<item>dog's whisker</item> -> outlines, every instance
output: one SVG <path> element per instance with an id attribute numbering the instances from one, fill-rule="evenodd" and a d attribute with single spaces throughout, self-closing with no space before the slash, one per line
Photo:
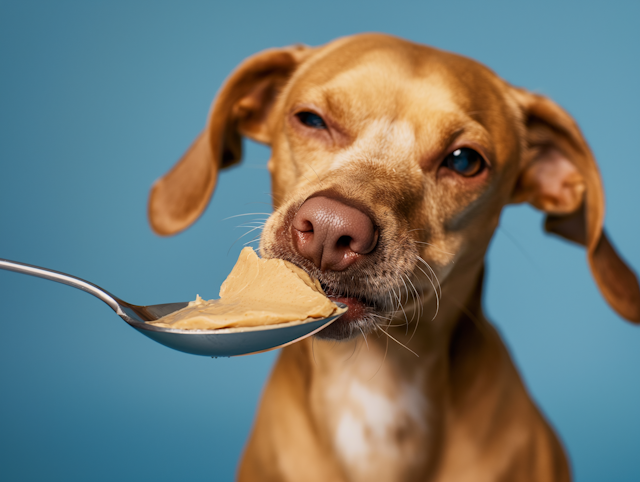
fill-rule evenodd
<path id="1" fill-rule="evenodd" d="M 362 328 L 363 327 L 358 326 L 358 327 L 361 332 L 368 350 L 369 350 L 369 347 L 367 339 L 365 334 Z"/>
<path id="2" fill-rule="evenodd" d="M 238 225 L 241 226 L 251 225 L 260 224 L 265 225 L 267 220 L 265 219 L 254 219 L 256 220 L 251 220 L 242 225 Z"/>
<path id="3" fill-rule="evenodd" d="M 389 299 L 389 303 L 388 308 L 389 306 L 388 310 L 391 311 L 392 309 L 393 304 L 393 300 L 391 296 L 391 292 L 389 291 L 387 292 Z M 386 301 L 385 302 L 386 304 Z"/>
<path id="4" fill-rule="evenodd" d="M 407 332 L 408 330 L 409 320 L 403 306 L 402 305 L 400 296 L 397 294 L 396 293 L 394 289 L 392 288 L 394 296 L 396 296 L 396 298 L 398 302 L 398 309 L 399 307 L 402 311 L 406 322 Z"/>
<path id="5" fill-rule="evenodd" d="M 399 300 L 394 288 L 392 286 L 390 289 L 390 293 L 393 294 L 392 303 L 392 309 L 394 313 L 398 311 L 400 305 Z"/>
<path id="6" fill-rule="evenodd" d="M 260 235 L 258 235 L 251 240 L 243 244 L 243 246 L 246 246 L 252 243 L 258 242 L 260 239 Z"/>
<path id="7" fill-rule="evenodd" d="M 414 299 L 416 304 L 418 308 L 418 316 L 419 318 L 422 316 L 423 310 L 423 306 L 421 302 L 420 304 L 421 295 L 414 284 L 411 280 L 409 276 L 410 275 L 405 275 L 412 288 L 414 295 Z"/>
<path id="8" fill-rule="evenodd" d="M 238 239 L 247 235 L 254 231 L 261 229 L 262 229 L 262 226 L 255 226 L 248 231 L 239 238 Z"/>
<path id="9" fill-rule="evenodd" d="M 244 222 L 251 223 L 261 222 L 266 223 L 268 220 L 268 218 L 263 218 L 257 217 L 251 220 L 244 221 Z"/>
<path id="10" fill-rule="evenodd" d="M 422 257 L 418 256 L 417 255 L 417 259 L 424 264 L 433 276 L 438 286 L 438 288 L 440 292 L 440 295 L 442 292 L 441 287 L 436 274 L 434 270 L 432 268 Z"/>
<path id="11" fill-rule="evenodd" d="M 236 226 L 236 228 L 256 227 L 263 227 L 267 224 L 264 222 L 254 221 L 256 222 L 251 222 Z"/>
<path id="12" fill-rule="evenodd" d="M 225 221 L 234 218 L 243 216 L 258 215 L 266 215 L 267 217 L 271 216 L 271 213 L 246 213 L 242 214 L 234 215 L 223 219 L 223 221 Z"/>
<path id="13" fill-rule="evenodd" d="M 383 358 L 377 370 L 376 371 L 369 380 L 369 381 L 373 379 L 375 377 L 382 367 L 386 359 L 388 353 L 389 343 L 389 339 L 387 336 L 386 341 L 385 351 L 383 357 Z"/>
<path id="14" fill-rule="evenodd" d="M 404 275 L 411 286 L 413 295 L 414 302 L 417 307 L 418 316 L 418 320 L 421 318 L 423 310 L 423 306 L 420 302 L 421 298 L 421 296 L 413 282 L 411 280 L 409 276 L 410 275 Z"/>
<path id="15" fill-rule="evenodd" d="M 262 229 L 259 227 L 254 227 L 242 235 L 240 236 L 233 242 L 228 251 L 227 254 L 227 256 L 235 244 L 237 242 L 242 238 L 246 236 L 252 232 L 258 229 Z"/>
<path id="16" fill-rule="evenodd" d="M 369 316 L 381 319 L 382 320 L 390 322 L 394 320 L 393 319 L 391 316 L 386 316 L 379 314 L 375 313 L 371 313 L 367 315 Z"/>
<path id="17" fill-rule="evenodd" d="M 409 291 L 407 286 L 404 280 L 404 277 L 401 277 L 400 280 L 403 284 L 404 285 L 404 289 L 406 297 L 406 301 L 408 304 L 409 300 Z"/>
<path id="18" fill-rule="evenodd" d="M 382 314 L 378 313 L 368 313 L 368 316 L 370 316 L 383 319 L 389 321 L 393 320 L 391 316 L 386 316 Z"/>
<path id="19" fill-rule="evenodd" d="M 416 322 L 411 336 L 408 341 L 410 342 L 415 335 L 417 331 L 418 327 L 422 314 L 422 305 L 419 301 L 419 296 L 414 284 L 413 284 L 408 276 L 406 276 L 407 280 L 411 285 L 412 286 L 415 293 L 414 295 L 415 303 L 418 307 L 417 311 L 418 313 L 417 321 Z M 416 311 L 414 307 L 414 312 Z"/>
<path id="20" fill-rule="evenodd" d="M 399 341 L 386 331 L 383 329 L 378 327 L 378 329 L 384 333 L 385 335 L 410 352 L 419 358 L 419 355 L 415 352 Z"/>
<path id="21" fill-rule="evenodd" d="M 396 328 L 405 326 L 405 324 L 404 323 L 398 324 L 393 324 L 390 322 L 394 320 L 387 318 L 383 317 L 379 317 L 382 319 L 389 322 L 390 323 L 385 324 L 381 324 L 377 323 L 377 325 L 382 327 L 383 328 Z"/>
<path id="22" fill-rule="evenodd" d="M 417 303 L 417 299 L 414 294 L 412 290 L 410 290 L 405 280 L 406 275 L 403 274 L 400 278 L 404 285 L 406 293 L 406 300 L 408 305 L 412 300 L 415 303 Z M 410 323 L 413 322 L 417 314 L 417 311 L 414 304 L 411 304 L 412 308 L 412 314 L 411 318 Z M 409 298 L 410 294 L 411 296 L 411 301 Z M 407 327 L 407 332 L 408 330 L 408 325 Z"/>
<path id="23" fill-rule="evenodd" d="M 404 309 L 401 300 L 401 295 L 399 287 L 397 294 L 394 287 L 393 289 L 392 287 L 393 293 L 397 301 L 397 305 L 395 309 L 398 313 L 401 309 L 405 315 L 405 320 L 406 318 L 406 312 L 404 312 Z"/>
<path id="24" fill-rule="evenodd" d="M 422 272 L 429 281 L 433 289 L 436 300 L 436 311 L 433 318 L 434 320 L 437 315 L 439 308 L 439 295 L 435 285 L 430 275 L 426 273 L 423 269 L 418 266 L 415 267 Z"/>
<path id="25" fill-rule="evenodd" d="M 263 204 L 272 207 L 272 203 L 267 202 L 263 201 L 253 201 L 245 203 L 243 205 L 261 204 Z M 262 193 L 265 194 L 267 193 Z"/>
<path id="26" fill-rule="evenodd" d="M 442 290 L 439 281 L 435 272 L 429 265 L 425 260 L 418 256 L 417 259 L 423 263 L 432 274 L 437 284 L 439 291 L 439 295 L 437 290 L 430 276 L 428 278 L 431 283 L 433 287 L 436 300 L 436 310 L 434 315 L 432 319 L 435 319 L 439 311 L 440 301 L 442 294 Z"/>
<path id="27" fill-rule="evenodd" d="M 370 313 L 368 316 L 389 322 L 387 324 L 381 325 L 378 323 L 376 323 L 377 325 L 385 327 L 397 327 L 404 326 L 404 324 L 400 324 L 396 325 L 390 323 L 394 320 L 390 317 L 382 316 L 382 315 Z"/>

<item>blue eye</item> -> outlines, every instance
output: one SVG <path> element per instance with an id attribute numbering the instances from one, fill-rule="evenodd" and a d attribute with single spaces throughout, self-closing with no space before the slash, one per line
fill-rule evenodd
<path id="1" fill-rule="evenodd" d="M 296 114 L 296 115 L 301 122 L 302 123 L 307 126 L 316 129 L 326 129 L 327 127 L 323 119 L 318 115 L 314 113 L 310 112 L 300 112 Z"/>
<path id="2" fill-rule="evenodd" d="M 459 174 L 466 177 L 471 177 L 480 173 L 485 168 L 485 162 L 481 155 L 473 149 L 467 148 L 462 148 L 454 151 L 446 157 L 443 163 L 445 166 Z"/>

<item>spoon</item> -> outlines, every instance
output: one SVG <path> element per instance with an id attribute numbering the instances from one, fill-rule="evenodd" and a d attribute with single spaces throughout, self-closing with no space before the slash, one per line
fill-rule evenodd
<path id="1" fill-rule="evenodd" d="M 183 302 L 140 306 L 127 303 L 94 284 L 71 275 L 35 266 L 4 259 L 0 259 L 0 269 L 16 272 L 46 279 L 68 285 L 87 292 L 103 301 L 111 308 L 126 322 L 140 333 L 165 346 L 190 354 L 215 357 L 227 357 L 254 354 L 272 350 L 297 342 L 318 332 L 329 325 L 346 312 L 347 304 L 336 303 L 343 311 L 329 317 L 300 322 L 293 322 L 255 327 L 218 329 L 214 330 L 180 330 L 154 326 L 146 323 L 157 319 L 187 306 L 189 302 Z"/>

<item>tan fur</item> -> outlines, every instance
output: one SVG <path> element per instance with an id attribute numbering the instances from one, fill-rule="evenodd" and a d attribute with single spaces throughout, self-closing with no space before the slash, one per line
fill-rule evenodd
<path id="1" fill-rule="evenodd" d="M 485 67 L 469 59 L 388 36 L 368 34 L 341 39 L 319 48 L 297 47 L 266 51 L 245 61 L 225 84 L 211 111 L 208 126 L 190 152 L 154 188 L 150 202 L 151 225 L 161 234 L 171 234 L 187 227 L 202 212 L 214 188 L 217 170 L 240 159 L 240 134 L 270 145 L 275 210 L 264 230 L 261 243 L 262 256 L 285 258 L 303 267 L 333 290 L 371 300 L 373 315 L 354 326 L 348 341 L 306 340 L 283 350 L 270 379 L 239 472 L 240 481 L 569 481 L 569 468 L 561 445 L 527 393 L 500 338 L 482 314 L 481 302 L 485 252 L 506 203 L 527 202 L 548 213 L 547 230 L 586 246 L 591 269 L 605 298 L 622 317 L 640 323 L 640 291 L 635 275 L 620 258 L 603 232 L 604 198 L 595 161 L 573 118 L 550 100 L 510 86 Z M 352 203 L 371 214 L 381 232 L 377 248 L 365 261 L 343 272 L 321 272 L 294 250 L 290 233 L 291 218 L 306 199 L 321 192 Z M 460 147 L 475 148 L 490 165 L 477 176 L 465 178 L 442 166 L 443 158 Z M 297 121 L 296 112 L 313 111 L 326 121 L 328 130 L 313 130 Z"/>

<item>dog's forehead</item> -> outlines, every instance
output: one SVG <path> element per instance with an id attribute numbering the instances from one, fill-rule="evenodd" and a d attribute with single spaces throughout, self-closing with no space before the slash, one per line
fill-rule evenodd
<path id="1" fill-rule="evenodd" d="M 370 108 L 404 108 L 418 104 L 422 107 L 473 109 L 488 100 L 484 94 L 489 94 L 490 98 L 498 95 L 502 82 L 490 69 L 471 59 L 455 54 L 384 35 L 371 34 L 351 37 L 333 42 L 317 50 L 299 70 L 293 79 L 292 92 L 294 98 L 303 93 L 317 97 L 330 95 L 351 104 L 354 97 L 370 102 Z M 408 98 L 412 102 L 402 102 Z"/>
<path id="2" fill-rule="evenodd" d="M 289 109 L 301 104 L 319 107 L 324 113 L 334 117 L 343 128 L 353 134 L 371 131 L 371 123 L 376 122 L 381 126 L 389 120 L 396 121 L 395 126 L 402 125 L 404 134 L 411 128 L 413 136 L 426 146 L 425 150 L 442 149 L 448 138 L 464 128 L 495 146 L 499 159 L 514 148 L 511 142 L 503 146 L 506 133 L 513 134 L 514 109 L 507 94 L 507 84 L 489 69 L 476 61 L 454 54 L 384 35 L 362 35 L 334 42 L 318 50 L 299 70 L 290 83 L 286 97 Z"/>

